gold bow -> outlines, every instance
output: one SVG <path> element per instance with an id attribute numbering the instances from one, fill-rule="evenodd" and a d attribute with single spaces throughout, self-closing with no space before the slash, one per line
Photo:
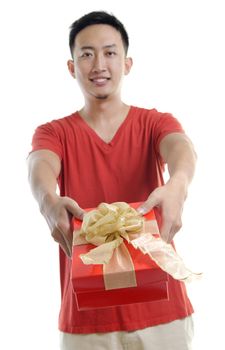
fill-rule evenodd
<path id="1" fill-rule="evenodd" d="M 123 238 L 130 242 L 130 234 L 134 239 L 138 237 L 138 233 L 142 231 L 144 219 L 137 212 L 137 211 L 125 202 L 116 202 L 112 204 L 102 203 L 95 209 L 89 212 L 85 213 L 80 231 L 75 233 L 74 241 L 76 242 L 78 235 L 82 237 L 83 236 L 87 242 L 97 246 L 88 253 L 80 256 L 84 264 L 105 264 L 109 263 L 115 249 L 123 243 Z"/>

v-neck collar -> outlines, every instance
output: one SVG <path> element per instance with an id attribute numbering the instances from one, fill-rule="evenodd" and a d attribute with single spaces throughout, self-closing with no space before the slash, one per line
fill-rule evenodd
<path id="1" fill-rule="evenodd" d="M 110 142 L 107 142 L 103 140 L 87 122 L 83 119 L 78 111 L 75 114 L 78 119 L 79 119 L 80 123 L 85 130 L 92 136 L 96 143 L 97 143 L 107 149 L 113 147 L 116 143 L 121 133 L 125 127 L 129 120 L 133 114 L 133 111 L 134 107 L 132 106 L 130 106 L 127 115 L 123 121 L 120 125 Z"/>

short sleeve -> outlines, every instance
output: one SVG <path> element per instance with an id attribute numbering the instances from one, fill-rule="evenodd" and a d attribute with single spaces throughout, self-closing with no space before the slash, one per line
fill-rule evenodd
<path id="1" fill-rule="evenodd" d="M 159 153 L 159 146 L 162 139 L 167 135 L 171 133 L 184 133 L 184 130 L 180 123 L 172 114 L 168 113 L 159 113 L 156 119 L 155 118 L 154 133 L 154 140 L 156 152 Z"/>
<path id="2" fill-rule="evenodd" d="M 63 155 L 62 144 L 59 132 L 53 127 L 52 123 L 45 123 L 47 124 L 40 125 L 35 131 L 32 140 L 32 148 L 31 152 L 43 149 L 46 149 L 51 151 L 57 154 L 61 160 Z"/>

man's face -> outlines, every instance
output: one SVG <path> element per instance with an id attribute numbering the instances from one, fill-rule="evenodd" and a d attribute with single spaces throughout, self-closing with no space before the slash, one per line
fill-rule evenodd
<path id="1" fill-rule="evenodd" d="M 131 59 L 126 57 L 121 35 L 113 26 L 99 24 L 89 26 L 79 32 L 76 38 L 74 52 L 73 51 L 74 61 L 68 61 L 69 69 L 72 75 L 76 78 L 86 98 L 94 97 L 96 99 L 106 99 L 111 96 L 114 96 L 120 93 L 121 83 L 124 75 L 129 73 L 132 63 Z"/>

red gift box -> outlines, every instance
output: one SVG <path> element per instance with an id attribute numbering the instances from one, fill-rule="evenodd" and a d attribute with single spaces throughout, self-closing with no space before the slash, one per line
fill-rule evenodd
<path id="1" fill-rule="evenodd" d="M 89 244 L 73 245 L 71 279 L 74 292 L 77 300 L 78 310 L 82 310 L 111 307 L 113 306 L 145 302 L 151 302 L 168 299 L 168 277 L 167 273 L 160 269 L 156 263 L 151 259 L 149 255 L 144 255 L 139 249 L 135 249 L 131 244 L 124 240 L 124 244 L 129 252 L 133 263 L 137 286 L 131 287 L 111 289 L 107 289 L 105 285 L 104 272 L 103 264 L 95 264 L 85 265 L 80 258 L 80 254 L 85 254 L 95 247 L 93 244 Z M 115 272 L 115 279 L 126 279 L 124 272 Z M 146 220 L 155 220 L 154 211 L 153 210 L 145 216 Z M 73 221 L 74 230 L 80 230 L 81 222 L 77 220 Z M 138 202 L 130 205 L 134 208 L 138 206 Z"/>

